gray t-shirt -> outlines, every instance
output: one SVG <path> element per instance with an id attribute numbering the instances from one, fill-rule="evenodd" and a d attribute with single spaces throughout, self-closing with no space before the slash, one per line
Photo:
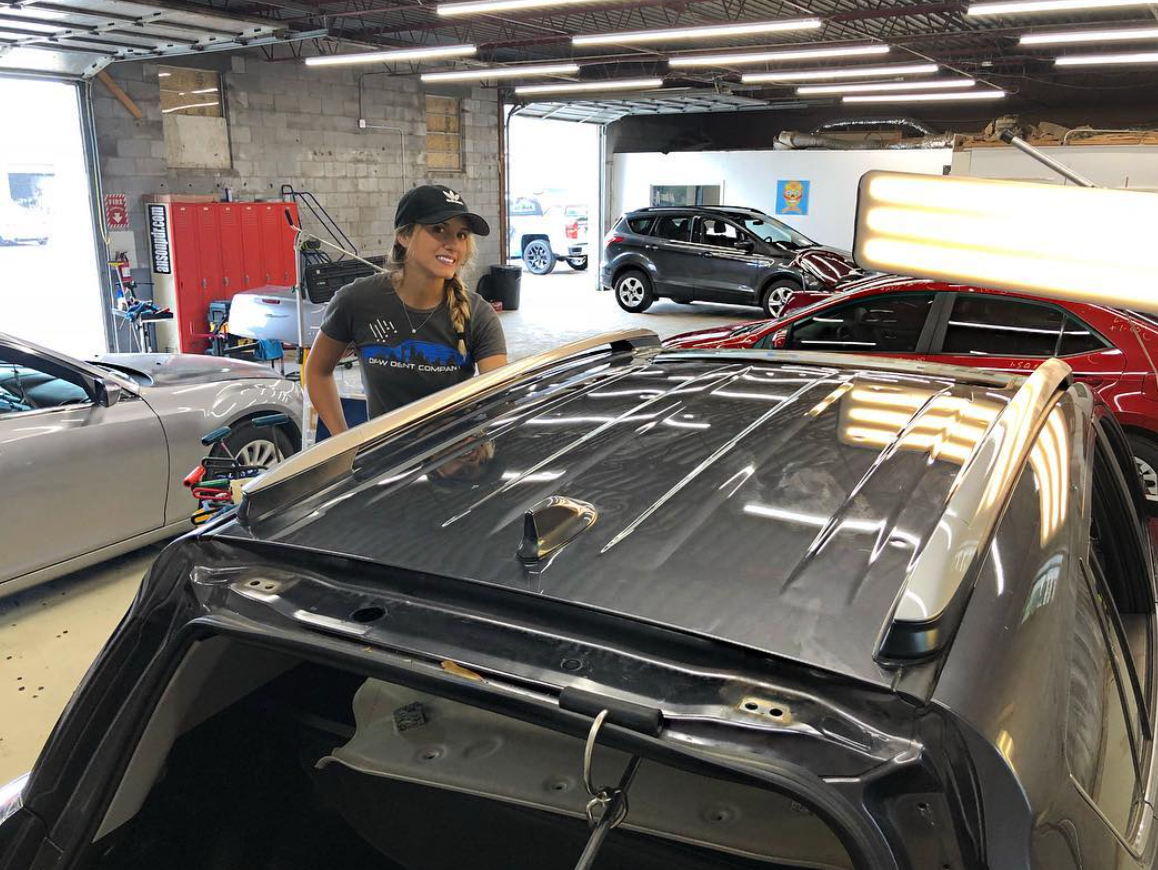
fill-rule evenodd
<path id="1" fill-rule="evenodd" d="M 444 303 L 433 309 L 421 310 L 405 307 L 385 275 L 379 274 L 358 279 L 339 290 L 328 304 L 321 330 L 332 340 L 357 346 L 361 375 L 371 418 L 472 377 L 477 360 L 506 353 L 505 339 L 499 319 L 492 307 L 474 292 L 468 291 L 471 315 L 466 325 L 466 358 L 458 352 L 458 339 Z"/>

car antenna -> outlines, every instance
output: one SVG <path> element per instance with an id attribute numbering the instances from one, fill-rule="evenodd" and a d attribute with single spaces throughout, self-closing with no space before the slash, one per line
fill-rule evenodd
<path id="1" fill-rule="evenodd" d="M 1009 128 L 1000 131 L 999 138 L 1057 173 L 1066 179 L 1081 187 L 1096 188 L 1096 184 L 1060 162 L 1055 160 L 1013 133 Z M 1134 337 L 1147 360 L 1152 372 L 1158 379 L 1158 369 L 1134 320 L 1135 313 L 1127 309 L 1129 316 L 1127 322 Z"/>
<path id="2" fill-rule="evenodd" d="M 642 761 L 639 756 L 632 756 L 623 773 L 617 786 L 606 786 L 596 789 L 592 782 L 592 763 L 595 744 L 604 721 L 610 714 L 610 710 L 604 708 L 596 716 L 589 731 L 584 752 L 582 777 L 585 788 L 591 797 L 586 806 L 586 814 L 591 834 L 574 870 L 590 870 L 610 832 L 626 819 L 628 812 L 627 793 Z"/>
<path id="3" fill-rule="evenodd" d="M 352 252 L 318 237 L 294 224 L 290 209 L 286 208 L 284 212 L 287 222 L 292 230 L 298 235 L 331 248 L 345 255 L 370 267 L 379 273 L 387 274 L 388 270 L 363 258 Z"/>

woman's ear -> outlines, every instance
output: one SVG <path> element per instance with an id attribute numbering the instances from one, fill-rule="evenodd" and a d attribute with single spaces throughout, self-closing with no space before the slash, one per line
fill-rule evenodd
<path id="1" fill-rule="evenodd" d="M 404 229 L 396 233 L 395 239 L 395 243 L 408 250 L 410 244 L 413 236 L 413 231 L 412 229 L 408 231 Z"/>

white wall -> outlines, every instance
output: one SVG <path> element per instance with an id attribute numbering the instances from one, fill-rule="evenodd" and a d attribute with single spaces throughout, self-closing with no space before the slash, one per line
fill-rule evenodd
<path id="1" fill-rule="evenodd" d="M 1118 188 L 1144 188 L 1158 190 L 1158 147 L 1144 146 L 1069 146 L 1065 147 L 1044 147 L 1041 151 L 1099 185 Z M 1064 183 L 1061 177 L 1030 157 L 1011 147 L 994 147 L 954 153 L 952 174 L 1011 180 L 1042 181 L 1053 183 Z"/>
<path id="2" fill-rule="evenodd" d="M 775 216 L 777 180 L 811 180 L 809 215 L 777 217 L 818 242 L 847 249 L 852 247 L 858 181 L 865 172 L 875 169 L 941 175 L 953 156 L 950 149 L 908 150 L 836 151 L 757 151 L 658 153 L 626 153 L 613 156 L 611 220 L 628 210 L 649 206 L 651 184 L 722 185 L 722 204 L 752 207 Z"/>

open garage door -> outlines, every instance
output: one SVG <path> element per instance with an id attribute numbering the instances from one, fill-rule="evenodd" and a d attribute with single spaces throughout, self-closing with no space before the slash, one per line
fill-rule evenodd
<path id="1" fill-rule="evenodd" d="M 0 104 L 7 110 L 0 137 L 0 330 L 79 356 L 109 350 L 106 334 L 111 297 L 102 218 L 94 205 L 101 192 L 94 149 L 86 146 L 90 127 L 87 82 L 113 63 L 199 54 L 316 38 L 326 31 L 292 30 L 277 22 L 236 16 L 176 3 L 158 5 L 120 0 L 24 0 L 18 3 L 0 3 Z"/>
<path id="2" fill-rule="evenodd" d="M 5 106 L 10 120 L 0 131 L 0 330 L 74 354 L 87 354 L 105 350 L 104 309 L 98 250 L 94 235 L 89 173 L 84 144 L 80 95 L 75 83 L 19 78 L 0 78 L 0 105 Z"/>

